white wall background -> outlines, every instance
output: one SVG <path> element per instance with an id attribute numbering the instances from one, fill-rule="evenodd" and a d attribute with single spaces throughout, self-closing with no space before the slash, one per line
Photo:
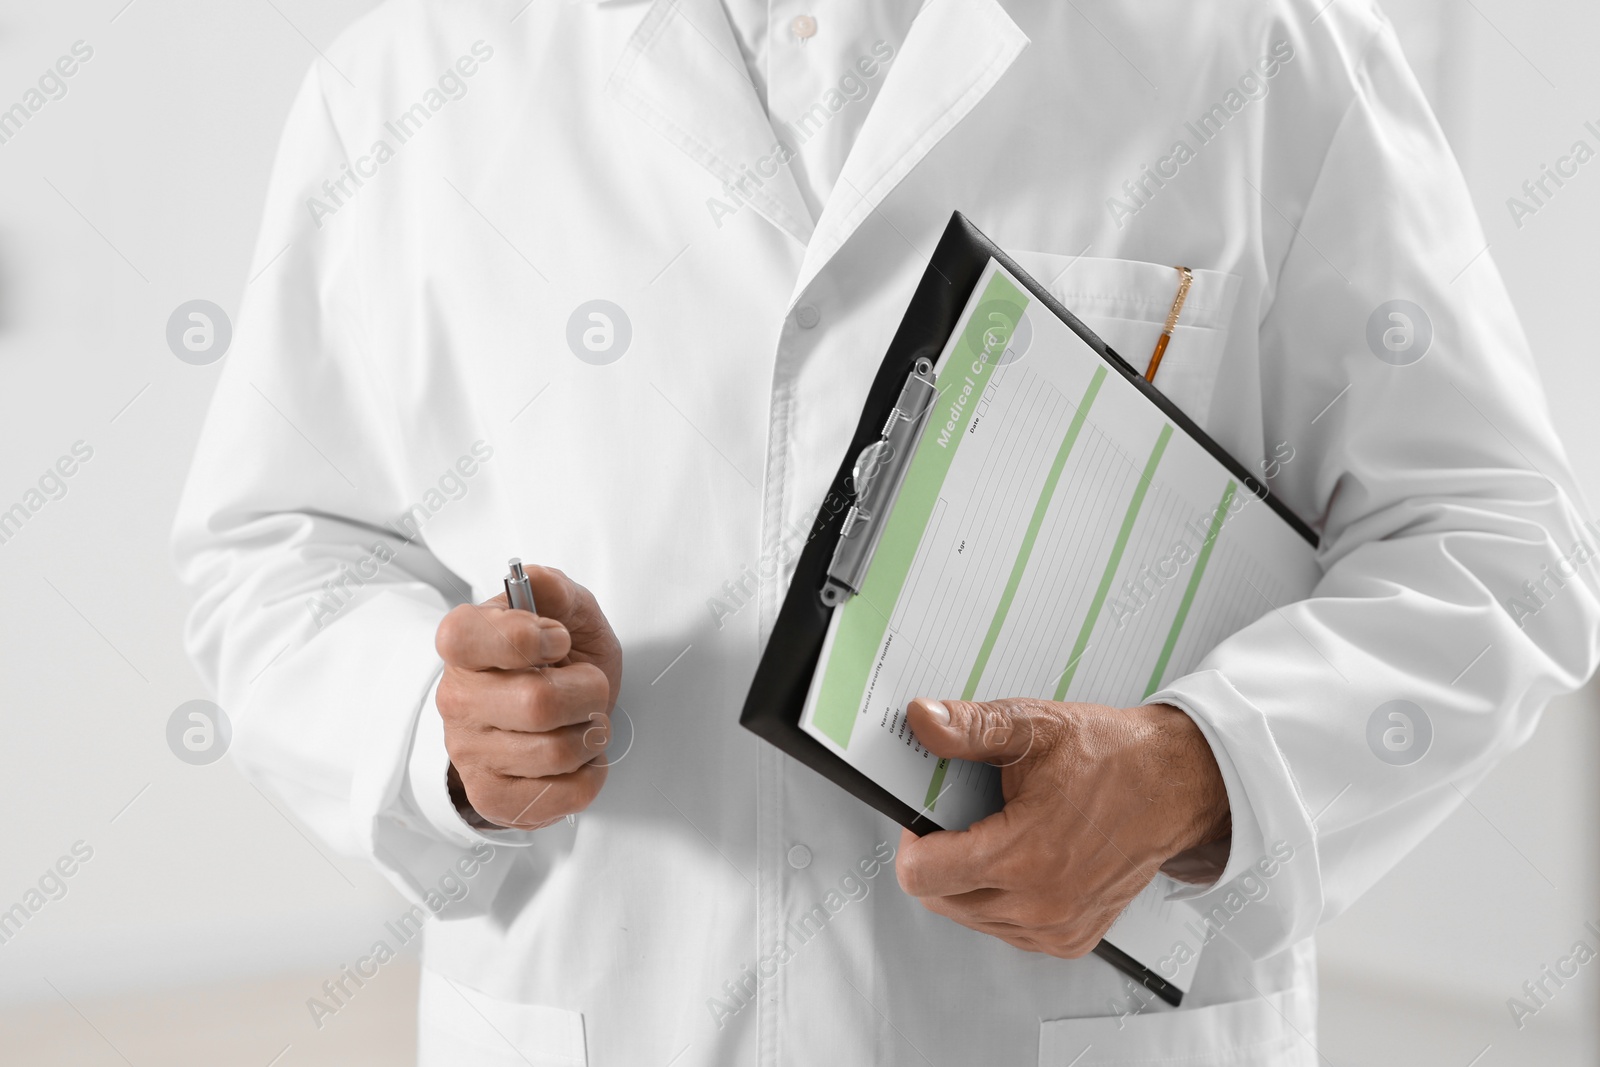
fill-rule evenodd
<path id="1" fill-rule="evenodd" d="M 8 906 L 79 838 L 96 850 L 62 900 L 52 903 L 0 952 L 0 1000 L 54 999 L 46 978 L 73 999 L 111 990 L 348 960 L 397 905 L 386 884 L 360 865 L 329 859 L 224 760 L 204 768 L 181 764 L 166 747 L 165 722 L 179 703 L 206 695 L 179 645 L 186 604 L 165 548 L 173 512 L 218 368 L 181 364 L 165 346 L 165 321 L 178 303 L 207 297 L 232 312 L 258 265 L 250 262 L 268 170 L 291 94 L 321 44 L 373 4 L 367 0 L 148 0 L 36 4 L 5 0 L 0 5 L 0 97 L 7 105 L 80 38 L 95 49 L 62 99 L 50 103 L 0 152 L 0 443 L 0 499 L 9 507 L 77 439 L 95 449 L 63 498 L 48 505 L 0 550 L 0 696 L 7 728 L 0 749 L 0 909 Z"/>
<path id="2" fill-rule="evenodd" d="M 49 103 L 0 154 L 0 511 L 14 502 L 78 439 L 95 455 L 0 553 L 0 700 L 6 726 L 0 756 L 0 909 L 16 900 L 79 839 L 95 856 L 0 954 L 0 1007 L 288 971 L 329 972 L 356 954 L 400 903 L 371 871 L 329 856 L 223 761 L 190 768 L 168 752 L 164 725 L 176 705 L 204 694 L 178 643 L 185 607 L 166 558 L 167 529 L 216 371 L 178 363 L 163 342 L 166 318 L 180 302 L 205 297 L 231 311 L 260 265 L 249 258 L 267 172 L 288 98 L 310 59 L 372 0 L 0 0 L 0 108 L 80 39 L 95 48 L 63 99 Z M 1438 1049 L 1440 1063 L 1464 1064 L 1488 1044 L 1482 1064 L 1530 1062 L 1536 1039 L 1562 1033 L 1572 1048 L 1595 1050 L 1600 966 L 1589 968 L 1519 1034 L 1504 1003 L 1600 917 L 1594 692 L 1558 704 L 1533 742 L 1479 789 L 1447 825 L 1322 937 L 1327 990 L 1370 996 L 1395 1026 L 1445 1004 L 1466 1020 Z M 1590 413 L 1600 374 L 1593 334 L 1600 207 L 1600 161 L 1591 164 L 1536 216 L 1514 227 L 1504 200 L 1581 136 L 1585 119 L 1600 122 L 1600 78 L 1592 62 L 1600 11 L 1582 0 L 1396 0 L 1388 5 L 1462 159 L 1489 236 L 1551 387 L 1554 414 L 1592 501 L 1600 498 L 1600 427 Z M 1357 1039 L 1364 1021 L 1334 1014 L 1325 1024 L 1324 1051 Z"/>

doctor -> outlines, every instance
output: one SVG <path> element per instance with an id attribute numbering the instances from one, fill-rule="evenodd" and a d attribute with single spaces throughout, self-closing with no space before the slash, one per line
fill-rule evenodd
<path id="1" fill-rule="evenodd" d="M 1600 611 L 1591 545 L 1530 357 L 1452 158 L 1384 19 L 1369 4 L 935 0 L 926 3 L 652 0 L 587 3 L 391 0 L 354 27 L 313 67 L 293 107 L 270 184 L 258 261 L 176 524 L 176 556 L 196 599 L 188 643 L 236 722 L 240 766 L 336 847 L 372 858 L 427 918 L 419 1043 L 423 1064 L 1314 1064 L 1314 932 L 1380 877 L 1535 727 L 1542 706 L 1595 668 Z M 1178 264 L 1195 276 L 1155 383 L 1319 531 L 1325 576 L 1311 600 L 1276 606 L 1138 709 L 919 701 L 912 722 L 934 750 L 1006 760 L 1010 806 L 991 826 L 919 840 L 736 726 L 745 688 L 880 357 L 951 210 L 961 209 L 1122 353 L 1150 352 L 1174 303 Z M 1181 1010 L 1167 1010 L 1084 950 L 1161 865 L 1194 881 L 1200 971 Z M 536 619 L 490 601 L 510 555 L 535 560 Z"/>

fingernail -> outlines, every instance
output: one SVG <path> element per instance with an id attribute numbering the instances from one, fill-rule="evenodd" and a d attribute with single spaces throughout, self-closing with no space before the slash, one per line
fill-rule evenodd
<path id="1" fill-rule="evenodd" d="M 540 642 L 540 655 L 545 658 L 553 658 L 559 654 L 562 646 L 561 629 L 560 625 L 551 625 L 541 629 Z"/>
<path id="2" fill-rule="evenodd" d="M 941 701 L 924 698 L 917 698 L 933 721 L 942 726 L 950 725 L 951 717 L 948 709 Z"/>

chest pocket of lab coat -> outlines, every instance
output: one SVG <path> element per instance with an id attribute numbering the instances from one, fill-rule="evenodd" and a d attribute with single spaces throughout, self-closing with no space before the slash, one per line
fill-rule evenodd
<path id="1" fill-rule="evenodd" d="M 1094 1018 L 1045 1020 L 1040 1023 L 1038 1067 L 1316 1067 L 1314 1011 L 1309 992 L 1301 986 L 1247 1000 L 1198 1008 Z"/>
<path id="2" fill-rule="evenodd" d="M 500 1000 L 426 967 L 422 968 L 419 996 L 418 1067 L 460 1067 L 465 1063 L 477 1067 L 587 1067 L 584 1016 L 578 1012 L 555 1007 Z"/>
<path id="3" fill-rule="evenodd" d="M 1175 266 L 1134 260 L 1082 257 L 1043 252 L 1017 251 L 1010 253 L 1018 263 L 1142 375 L 1146 370 L 1178 291 L 1180 276 Z M 1196 268 L 1175 329 L 1153 384 L 1202 428 L 1209 429 L 1208 421 L 1240 281 L 1239 275 Z"/>

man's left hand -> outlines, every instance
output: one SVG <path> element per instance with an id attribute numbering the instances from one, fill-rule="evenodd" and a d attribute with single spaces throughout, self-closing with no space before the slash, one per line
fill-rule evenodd
<path id="1" fill-rule="evenodd" d="M 930 910 L 1023 949 L 1074 959 L 1091 951 L 1124 908 L 1164 866 L 1172 876 L 1195 881 L 1212 881 L 1225 864 L 1230 824 L 1227 791 L 1207 741 L 1187 714 L 1169 705 L 1153 704 L 1130 709 L 1022 698 L 984 702 L 914 700 L 907 710 L 917 740 L 934 755 L 1000 765 L 1004 809 L 961 831 L 941 831 L 919 838 L 905 830 L 895 864 L 900 885 Z"/>

